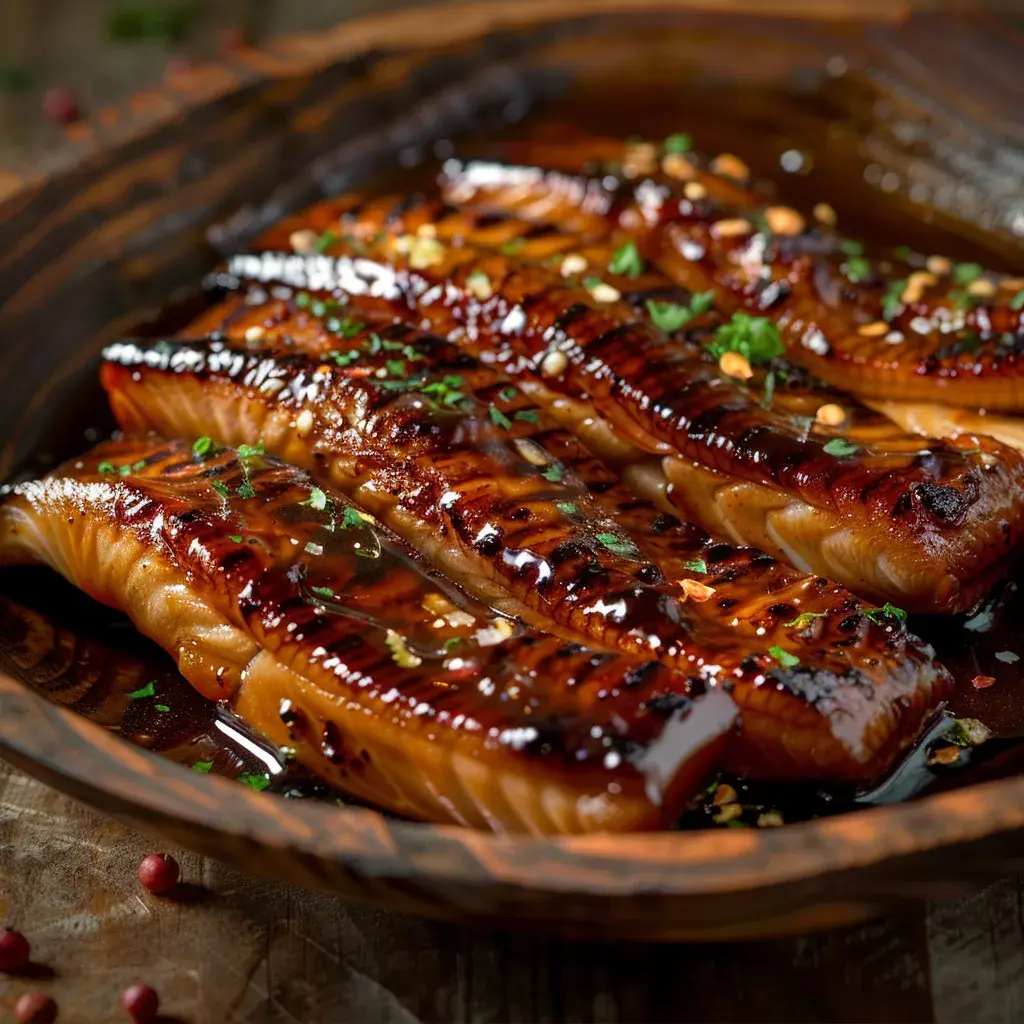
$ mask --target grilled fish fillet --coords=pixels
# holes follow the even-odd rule
[[[294,254],[281,250],[297,234],[291,221],[264,239],[267,251],[233,257],[218,281],[229,288],[281,288],[349,302],[363,315],[421,319],[451,336],[463,349],[500,368],[551,411],[561,411],[601,457],[616,461],[616,439],[662,459],[676,505],[687,517],[738,542],[766,549],[806,571],[833,577],[857,592],[920,611],[956,611],[970,606],[991,584],[1018,543],[1024,521],[1019,495],[1024,463],[1017,453],[988,440],[972,447],[960,442],[929,442],[896,432],[870,446],[836,445],[834,438],[779,410],[765,407],[742,385],[635,317],[634,310],[554,268],[408,234],[379,237],[387,223],[372,224],[358,214],[352,222],[342,216],[328,254]]]
[[[908,636],[897,618],[866,609],[848,593],[820,578],[800,575],[766,556],[721,543],[634,495],[575,438],[552,422],[521,390],[450,343],[399,324],[375,332],[353,320],[281,299],[249,305],[233,297],[192,324],[187,333],[214,332],[217,341],[124,342],[108,347],[102,378],[122,427],[193,437],[206,430],[230,444],[263,442],[266,448],[347,492],[474,593],[511,611],[501,588],[514,590],[517,609],[536,624],[630,651],[640,635],[647,653],[685,668],[688,674],[728,688],[743,712],[744,727],[725,752],[728,766],[760,777],[866,779],[877,775],[917,733],[923,719],[948,691],[949,677],[934,664],[930,649]],[[434,385],[446,380],[459,396],[453,401]],[[628,566],[630,588],[621,589]]]
[[[506,146],[509,161],[449,160],[444,167],[444,194],[456,203],[562,223],[592,239],[623,229],[639,238],[644,252],[674,279],[692,290],[714,289],[723,310],[743,309],[771,317],[779,327],[791,358],[824,379],[866,399],[924,402],[937,400],[956,406],[1012,411],[1024,410],[1024,281],[967,264],[894,252],[879,260],[866,259],[859,245],[822,226],[808,228],[801,215],[764,204],[750,187],[696,154],[658,154],[629,177],[629,149],[604,145],[598,168],[593,168],[593,143]]]
[[[41,480],[19,485],[0,507],[0,563],[45,562],[98,600],[127,611],[140,630],[173,654],[186,678],[208,698],[228,702],[241,718],[342,790],[403,815],[502,831],[546,833],[636,829],[669,824],[718,760],[737,714],[725,691],[696,686],[657,662],[591,649],[528,630],[472,601],[421,564],[406,547],[337,495],[315,487],[303,473],[257,454],[150,440],[106,443]]]

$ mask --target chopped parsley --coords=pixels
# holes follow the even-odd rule
[[[315,245],[315,252],[322,254],[331,246],[342,240],[337,233],[330,229],[326,229],[319,237]]]
[[[901,621],[906,621],[908,616],[906,611],[888,602],[883,605],[884,606],[866,609],[864,611],[865,616],[872,622],[878,625],[884,625],[887,619],[895,618]]]
[[[322,555],[324,550],[323,546],[315,542],[311,541],[305,544],[304,551],[309,554],[316,556]]]
[[[578,507],[575,503],[569,502],[556,502],[555,505],[559,512],[567,516],[578,514]]]
[[[1009,305],[1011,309],[1018,311],[1024,308],[1024,288],[1016,293],[1010,301]]]
[[[898,245],[893,250],[893,254],[899,259],[905,262],[909,260],[912,254],[912,251],[909,246],[903,245]]]
[[[112,474],[116,471],[114,465],[108,461],[98,463],[97,470],[100,474]]]
[[[332,360],[338,367],[345,367],[356,361],[359,357],[360,353],[356,350],[352,350],[344,353],[335,350],[326,354],[325,358]]]
[[[301,505],[308,506],[318,511],[326,510],[328,503],[327,497],[325,493],[321,488],[314,486],[311,490],[309,498],[300,503]]]
[[[299,292],[294,299],[294,303],[298,308],[308,308],[312,301],[312,297],[306,292]]]
[[[707,346],[712,355],[719,358],[727,352],[735,352],[743,356],[752,366],[763,365],[784,352],[784,346],[777,327],[766,317],[752,317],[744,313],[735,313],[729,322],[720,326]]]
[[[614,533],[607,532],[595,534],[595,538],[601,545],[619,556],[628,557],[635,557],[639,554],[639,550],[631,540]]]
[[[903,301],[902,297],[907,285],[907,279],[892,280],[887,286],[882,305],[882,314],[883,320],[890,321],[903,309]]]
[[[518,392],[516,388],[512,386],[508,386],[501,389],[499,396],[503,401],[508,402],[512,401],[517,396]]]
[[[488,411],[491,422],[502,429],[507,430],[512,427],[512,422],[503,412],[492,405]]]
[[[823,451],[827,454],[837,457],[843,457],[852,455],[861,450],[860,446],[853,444],[845,439],[840,437],[836,437],[823,446]]]
[[[515,420],[537,424],[539,415],[537,410],[531,409],[526,410],[520,410],[514,413],[513,418]]]
[[[782,648],[778,646],[773,646],[768,649],[769,655],[777,662],[785,668],[792,668],[799,664],[800,659],[796,656]]]
[[[237,452],[239,459],[245,460],[265,455],[264,444],[261,439],[255,446],[243,444],[237,447]]]
[[[869,279],[872,273],[872,264],[867,258],[861,257],[853,257],[842,264],[841,268],[844,275],[851,283],[861,283]]]
[[[981,277],[983,273],[983,269],[980,264],[968,262],[956,264],[952,272],[952,278],[955,283],[959,285],[967,285]]]
[[[261,773],[245,773],[238,776],[237,781],[257,792],[265,790],[270,784],[270,779],[268,775]]]
[[[551,482],[560,483],[564,480],[565,474],[565,469],[558,463],[553,462],[545,467],[541,474],[543,478]]]
[[[156,690],[155,681],[151,681],[139,689],[125,695],[130,699],[141,699],[155,696]]]
[[[155,710],[165,713],[171,711],[170,706],[165,704],[154,704],[153,706]]]
[[[318,596],[328,599],[332,599],[336,596],[334,591],[330,587],[322,586],[311,586],[311,591]]]
[[[240,535],[229,535],[228,539],[235,543],[235,544],[239,544],[243,543],[243,537]]]
[[[207,436],[202,436],[195,441],[192,447],[193,454],[200,457],[205,456],[211,452],[215,447],[211,437]]]
[[[453,637],[446,640],[445,641],[443,646],[445,651],[449,653],[456,648],[462,643],[462,638],[457,637]]]
[[[703,557],[699,557],[683,563],[684,567],[685,568],[690,571],[702,574],[707,574],[707,564]]]
[[[948,294],[954,305],[958,310],[969,310],[977,303],[978,298],[965,289],[952,289]]]
[[[665,138],[663,145],[663,149],[666,154],[678,154],[689,152],[692,148],[692,137],[690,133],[681,132],[674,133]]]
[[[365,524],[364,520],[356,509],[350,505],[345,508],[341,521],[343,529],[362,528]]]
[[[691,320],[714,306],[715,294],[713,290],[694,293],[688,305],[650,300],[646,303],[649,314],[655,325],[661,330],[671,333],[680,329]]]
[[[639,277],[644,271],[644,262],[641,257],[635,241],[629,241],[616,250],[613,254],[608,267],[610,273],[627,276],[632,279]]]
[[[842,253],[849,257],[862,257],[864,249],[863,244],[855,240],[843,238],[839,240],[839,247]]]
[[[210,761],[198,761],[192,765],[192,770],[198,773],[205,774],[210,773],[214,763],[211,759]]]
[[[814,620],[820,617],[825,617],[827,613],[804,612],[799,614],[793,619],[784,623],[784,626],[788,628],[797,628],[801,629],[806,627]]]
[[[250,480],[246,479],[238,488],[237,492],[240,497],[247,500],[255,497],[255,491],[251,484]]]
[[[211,484],[212,489],[223,499],[227,499],[230,495],[230,491],[226,484],[221,481],[213,481]]]
[[[366,324],[351,318],[344,317],[342,318],[331,318],[327,323],[328,330],[346,339],[354,338],[366,328]]]

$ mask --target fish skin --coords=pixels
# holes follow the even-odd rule
[[[625,178],[621,170],[623,146],[604,142],[504,145],[499,159],[450,159],[445,163],[441,189],[449,201],[489,212],[509,212],[530,220],[555,220],[591,240],[624,232],[639,239],[646,255],[677,282],[694,291],[714,288],[722,309],[768,315],[778,326],[791,358],[824,379],[867,400],[922,402],[937,400],[961,407],[1011,412],[1024,409],[1024,279],[986,271],[969,280],[958,279],[959,268],[949,260],[951,274],[929,274],[925,257],[885,254],[892,268],[883,274],[874,259],[867,274],[852,273],[847,241],[831,228],[813,224],[794,236],[766,236],[761,229],[769,205],[752,185],[710,172],[708,158],[692,152],[684,157],[692,169],[684,181],[660,170]],[[716,223],[746,218],[754,225],[747,233],[716,237]],[[607,168],[597,173],[590,169],[595,145]],[[699,199],[686,199],[685,188],[699,183],[705,194]],[[860,329],[887,321],[888,331],[861,333]],[[915,273],[926,284],[906,290]]]
[[[405,815],[505,831],[544,833],[641,829],[669,825],[718,762],[737,711],[724,691],[696,686],[661,663],[588,648],[523,628],[469,599],[428,571],[404,544],[359,514],[337,493],[316,492],[308,476],[273,459],[213,448],[199,456],[186,444],[146,438],[106,443],[39,480],[18,485],[0,506],[0,564],[45,562],[96,598],[126,611],[139,627],[173,655],[186,678],[208,698],[226,701],[244,720],[274,741],[294,747],[299,761],[344,791]],[[445,640],[457,640],[457,654],[445,649]]]
[[[700,477],[692,485],[699,499],[680,511],[711,529],[787,558],[799,548],[801,535],[827,530],[838,538],[828,550],[804,545],[797,563],[803,570],[833,576],[859,592],[915,611],[954,612],[971,606],[1003,572],[1024,531],[1024,507],[1018,497],[1024,477],[1021,455],[992,441],[933,441],[923,448],[919,437],[893,432],[857,451],[826,452],[834,437],[776,409],[768,409],[741,384],[640,319],[626,301],[599,302],[576,279],[566,278],[556,269],[462,246],[434,243],[430,261],[414,267],[420,252],[408,252],[408,235],[378,236],[366,243],[339,237],[330,251],[354,255],[301,255],[274,249],[232,257],[215,283],[240,290],[262,283],[344,297],[361,316],[422,320],[526,387],[542,388],[549,397],[584,403],[612,435],[645,452],[674,459],[679,472]],[[380,221],[342,221],[341,226],[361,235],[381,227]],[[262,245],[286,244],[291,222],[260,241]],[[543,372],[545,358],[556,351],[565,359],[558,374]],[[473,277],[489,281],[490,297],[476,298]],[[728,488],[739,482],[746,499],[729,504]]]
[[[401,325],[340,335],[324,326],[330,317],[279,299],[252,306],[232,298],[198,318],[184,333],[212,332],[218,341],[127,342],[108,348],[102,378],[122,428],[191,436],[205,428],[232,443],[263,441],[267,448],[335,484],[366,504],[376,491],[399,495],[402,484],[394,477],[379,485],[369,475],[353,490],[352,469],[337,453],[352,453],[369,436],[378,468],[401,456],[392,445],[387,407],[372,397],[362,407],[352,396],[373,388],[391,353],[405,349],[421,356],[409,366],[426,366],[435,378],[459,368],[462,392],[477,403],[477,418],[496,405],[505,410],[507,429],[490,435],[489,445],[529,443],[565,469],[574,491],[548,490],[548,500],[572,501],[572,518],[585,518],[588,506],[640,552],[644,579],[682,598],[682,579],[712,588],[713,600],[684,600],[676,607],[687,631],[686,670],[726,682],[744,714],[745,727],[726,750],[726,764],[766,777],[867,779],[878,775],[915,736],[923,719],[949,692],[950,680],[928,649],[895,622],[874,624],[851,595],[823,579],[804,576],[757,552],[732,548],[636,497],[576,439],[491,368],[473,362],[456,345]],[[783,672],[766,651],[774,645],[794,654],[801,666]],[[339,421],[356,409],[352,435],[322,430],[322,423]],[[407,538],[418,547],[429,526],[411,524]],[[299,438],[297,425],[306,413],[312,413],[305,436]],[[785,625],[803,611],[811,616],[801,627]],[[552,605],[533,603],[534,613],[552,615]],[[371,509],[385,521],[394,513],[378,504]],[[320,380],[314,396],[305,385],[314,372]],[[599,630],[589,640],[608,642]],[[266,389],[268,379],[283,385]],[[419,513],[426,524],[429,508]]]

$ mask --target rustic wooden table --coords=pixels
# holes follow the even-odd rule
[[[0,1018],[24,991],[41,987],[59,1000],[61,1024],[90,1024],[119,1019],[118,996],[123,987],[141,978],[158,989],[170,1019],[196,1024],[410,1024],[414,1022],[759,1021],[1015,1022],[1024,1019],[1024,907],[1020,879],[1010,878],[958,903],[934,904],[858,928],[793,939],[728,946],[630,945],[567,942],[533,935],[470,930],[344,903],[338,899],[245,876],[190,853],[175,849],[189,887],[183,902],[153,897],[142,891],[134,874],[139,861],[159,843],[76,804],[14,770],[0,766],[0,915],[30,936],[38,967],[29,978],[0,978]]]
[[[9,1014],[20,992],[40,987],[58,998],[62,1023],[119,1020],[118,994],[130,982],[143,979],[160,990],[166,1014],[191,1024],[384,1022],[599,1021],[872,1021],[1007,1022],[1024,1020],[1024,908],[1020,879],[1009,878],[957,903],[923,905],[901,916],[849,930],[774,942],[717,947],[654,946],[571,943],[532,935],[478,931],[401,916],[242,875],[192,854],[175,850],[190,888],[187,902],[153,898],[140,889],[134,874],[141,857],[161,844],[88,810],[0,764],[0,913],[29,935],[38,965],[30,977],[0,978],[0,1015]],[[252,33],[311,29],[388,5],[379,0],[229,0],[207,5],[187,41],[177,49],[155,40],[128,47],[104,43],[103,18],[116,4],[98,0],[4,0],[0,5],[0,60],[28,65],[34,78],[24,91],[0,96],[0,151],[44,143],[51,132],[38,115],[41,92],[48,84],[68,82],[91,110],[156,80],[174,53],[212,53],[219,28],[242,25]]]

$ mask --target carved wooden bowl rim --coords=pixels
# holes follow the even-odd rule
[[[619,897],[653,892],[677,896],[745,891],[859,869],[1024,828],[1024,777],[988,782],[902,804],[867,809],[783,827],[546,837],[499,836],[468,829],[395,820],[369,809],[287,799],[253,791],[228,779],[199,774],[130,744],[101,727],[33,693],[9,675],[0,672],[0,756],[93,805],[153,828],[164,818],[193,829],[352,868],[364,875],[395,878],[423,876],[467,884],[485,881],[538,891],[588,893]]]

